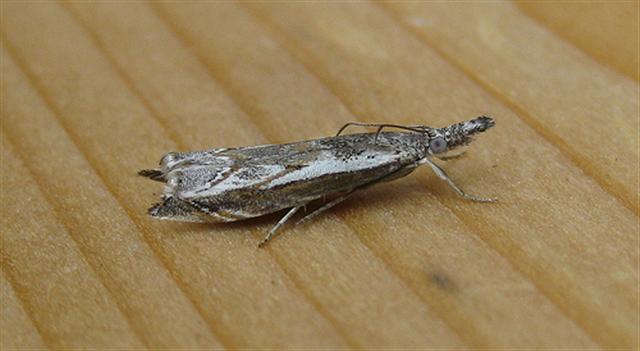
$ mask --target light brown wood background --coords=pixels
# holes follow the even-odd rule
[[[34,348],[254,348],[277,347],[327,349],[394,348],[433,349],[638,349],[639,343],[639,167],[638,2],[472,2],[252,2],[99,2],[3,1],[1,26],[2,246],[0,344],[3,349]],[[255,246],[277,216],[228,225],[201,225],[154,221],[144,214],[161,191],[161,185],[135,176],[137,169],[151,167],[168,151],[283,142],[331,135],[346,121],[374,121],[441,126],[482,114],[492,114],[498,125],[475,142],[464,159],[446,163],[445,168],[468,192],[500,198],[499,204],[465,203],[427,169],[363,193],[303,227],[290,227],[264,250]]]

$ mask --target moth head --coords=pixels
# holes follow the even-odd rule
[[[466,145],[472,141],[475,134],[483,132],[495,125],[494,120],[487,116],[481,116],[471,120],[455,124],[442,128],[432,128],[427,130],[427,134],[429,138],[428,152],[433,155],[441,155],[458,147]]]

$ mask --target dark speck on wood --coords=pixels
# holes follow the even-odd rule
[[[435,271],[437,272],[430,272],[428,275],[429,282],[433,284],[440,289],[446,292],[451,293],[457,292],[458,288],[454,281],[444,273]]]

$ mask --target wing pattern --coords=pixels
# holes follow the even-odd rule
[[[252,147],[167,154],[162,160],[160,170],[143,171],[148,178],[166,180],[162,203],[156,205],[148,211],[152,216],[164,219],[201,222],[206,221],[224,222],[259,216],[286,208],[302,205],[321,197],[350,190],[415,163],[424,156],[424,149],[417,133],[381,133],[374,143],[374,133],[357,134],[285,144],[264,145]]]

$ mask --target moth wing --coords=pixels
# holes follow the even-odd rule
[[[143,170],[138,173],[153,180],[166,182],[162,201],[149,209],[149,215],[161,219],[194,222],[224,222],[239,219],[227,214],[226,217],[219,207],[210,206],[206,199],[233,189],[254,187],[269,182],[283,174],[302,167],[303,161],[290,155],[309,148],[304,142],[281,145],[263,145],[254,147],[214,149],[202,151],[178,153],[174,152],[165,155],[160,162],[160,170]],[[289,160],[288,164],[277,163],[283,159]]]
[[[204,213],[199,209],[186,202],[175,197],[171,196],[172,197],[164,197],[162,202],[156,204],[148,209],[147,213],[151,216],[160,219],[187,222],[207,222],[212,221],[212,218]]]
[[[238,159],[230,158],[223,164],[190,166],[169,172],[167,176],[168,180],[165,194],[176,196],[184,200],[188,200],[214,196],[239,189],[258,189],[275,180],[302,168],[307,167],[308,163],[302,160],[274,163],[268,160],[262,160],[253,157],[250,162],[240,158]]]
[[[371,184],[390,179],[390,175],[403,176],[415,168],[413,158],[404,158],[393,151],[368,150],[351,158],[333,150],[325,151],[305,153],[305,157],[299,157],[294,163],[282,164],[258,164],[254,162],[245,164],[243,168],[232,174],[220,182],[199,192],[183,192],[180,196],[216,214],[237,220],[259,216],[283,209],[304,205],[314,200],[359,188],[367,184]],[[306,156],[309,160],[305,161]]]
[[[378,144],[374,140],[374,134],[352,135],[287,144],[271,145],[232,149],[218,149],[178,154],[169,154],[162,160],[162,170],[167,183],[164,192],[164,198],[174,197],[186,204],[197,216],[206,215],[221,217],[220,221],[229,221],[258,216],[290,207],[298,206],[328,195],[353,189],[386,176],[415,162],[417,156],[414,149],[406,147],[406,135],[381,133]]]

